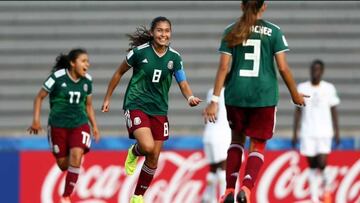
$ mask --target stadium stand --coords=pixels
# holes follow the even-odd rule
[[[74,47],[85,47],[89,52],[92,66],[89,72],[94,78],[94,106],[96,110],[98,123],[104,135],[125,134],[124,122],[122,118],[122,97],[131,72],[127,73],[112,99],[111,112],[106,115],[100,112],[103,97],[112,74],[124,58],[128,44],[126,34],[135,31],[136,26],[149,24],[152,18],[161,15],[170,18],[173,24],[173,35],[172,46],[182,54],[186,72],[194,93],[204,99],[207,89],[212,86],[219,59],[217,49],[223,29],[241,14],[239,2],[214,1],[210,2],[191,1],[179,2],[154,1],[150,2],[98,2],[94,1],[68,2],[0,2],[0,123],[1,135],[23,135],[27,127],[31,124],[33,100],[43,81],[49,73],[55,58],[58,54]],[[290,1],[286,2],[269,2],[269,9],[265,17],[279,25],[284,32],[291,49],[287,58],[298,83],[308,79],[308,68],[311,61],[316,58],[324,59],[326,65],[325,79],[335,84],[342,102],[339,107],[341,134],[346,135],[358,134],[360,130],[360,92],[360,12],[359,14],[360,2],[305,2]],[[170,108],[169,115],[172,134],[185,135],[201,135],[203,124],[201,113],[205,103],[194,109],[188,108],[174,80],[170,95]],[[292,128],[293,108],[284,83],[280,80],[280,100],[277,121],[277,134],[289,137]],[[42,124],[45,128],[48,111],[48,102],[45,101],[42,113]]]

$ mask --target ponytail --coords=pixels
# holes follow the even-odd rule
[[[55,65],[53,67],[52,72],[55,72],[60,69],[69,69],[70,67],[70,62],[67,55],[63,54],[61,54],[57,56],[56,59]]]
[[[137,30],[132,34],[127,34],[127,37],[128,35],[130,42],[129,44],[130,48],[126,51],[129,51],[138,46],[153,40],[153,38],[151,35],[149,30],[144,26],[141,26],[135,29]]]
[[[55,72],[60,69],[70,69],[71,67],[70,61],[76,61],[77,58],[82,54],[87,54],[87,52],[86,50],[81,48],[76,48],[78,49],[72,49],[67,55],[62,53],[57,56],[55,64],[52,69],[52,72]]]
[[[155,27],[156,27],[157,23],[162,22],[164,21],[169,23],[171,29],[171,23],[169,19],[165,17],[161,16],[154,18],[151,23],[151,28],[148,30],[145,26],[141,26],[135,29],[137,30],[132,34],[127,34],[127,37],[128,35],[130,42],[129,44],[130,48],[126,51],[129,51],[136,47],[146,43],[153,40],[153,36],[151,36],[151,31],[154,31]]]
[[[263,4],[264,0],[243,0],[243,14],[240,19],[236,23],[231,31],[224,37],[225,41],[227,41],[230,48],[232,48],[236,46],[237,45],[241,44],[249,38],[252,31],[251,32],[251,27],[256,24],[257,18],[257,14],[261,8]]]

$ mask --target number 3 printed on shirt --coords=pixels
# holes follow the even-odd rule
[[[261,40],[253,39],[248,39],[247,41],[243,43],[243,46],[253,46],[254,48],[254,52],[252,53],[245,53],[245,60],[253,60],[253,65],[252,70],[242,70],[240,69],[239,75],[243,77],[257,77],[259,76],[260,60],[260,56]]]

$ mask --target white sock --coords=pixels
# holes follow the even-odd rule
[[[226,171],[224,170],[219,169],[218,171],[217,169],[217,176],[219,184],[219,191],[220,195],[223,195],[225,193],[226,187]]]
[[[218,201],[217,200],[216,193],[217,177],[215,173],[209,172],[206,177],[207,183],[206,189],[203,196],[203,200],[207,203],[208,202],[210,203]]]
[[[313,202],[319,202],[319,196],[318,192],[319,188],[319,183],[317,175],[317,169],[309,169],[309,182],[311,198]]]
[[[330,186],[331,187],[330,181],[331,183],[331,179],[330,175],[331,176],[326,169],[325,167],[325,169],[321,171],[321,174],[323,186],[324,193],[326,192],[330,192],[331,190]]]

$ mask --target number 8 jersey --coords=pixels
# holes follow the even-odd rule
[[[137,109],[142,111],[149,115],[167,115],[168,107],[168,94],[172,81],[172,77],[176,71],[183,69],[182,60],[180,54],[170,47],[168,47],[167,51],[161,56],[155,51],[151,44],[147,43],[137,47],[130,51],[126,57],[126,61],[129,66],[133,68],[133,74],[126,91],[123,107],[124,110],[132,110]]]
[[[75,80],[71,77],[66,69],[61,69],[51,74],[43,84],[42,88],[49,93],[50,112],[48,121],[48,125],[53,127],[66,128],[74,128],[82,125],[88,123],[88,119],[86,111],[86,97],[92,93],[92,80],[90,75],[86,73],[86,77]]]
[[[219,52],[232,55],[232,62],[231,69],[227,77],[225,84],[225,104],[230,106],[247,107],[256,107],[275,106],[278,102],[278,86],[274,58],[275,54],[289,50],[285,37],[278,26],[267,21],[263,20],[258,20],[256,25],[251,28],[252,32],[248,40],[243,43],[232,48],[228,48],[228,44],[224,39],[225,35],[230,32],[234,26],[234,23],[230,25],[226,28],[220,45]]]

